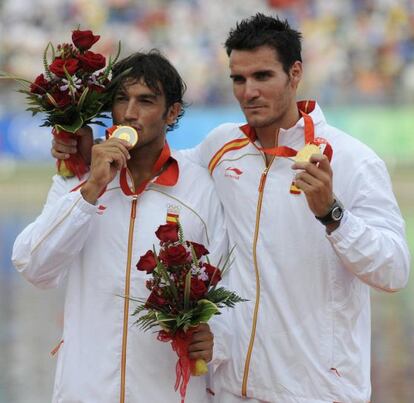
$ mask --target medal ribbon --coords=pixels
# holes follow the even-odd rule
[[[270,148],[266,148],[260,147],[253,143],[257,149],[265,153],[270,155],[274,155],[280,157],[291,157],[295,156],[298,152],[294,149],[286,146],[281,146]],[[304,120],[304,136],[305,144],[311,144],[314,140],[314,124],[312,118],[307,114],[301,110],[299,110]]]
[[[299,110],[304,120],[304,140],[305,146],[309,144],[315,144],[319,146],[321,144],[326,144],[323,154],[327,156],[330,162],[332,155],[332,149],[330,145],[324,139],[320,138],[315,139],[314,134],[314,124],[312,118],[307,114],[303,111],[299,109]],[[257,146],[255,143],[252,143],[258,150],[270,155],[281,157],[293,157],[297,155],[297,150],[286,146],[281,146],[270,148],[265,148]],[[290,187],[290,194],[299,194],[301,193],[300,189],[296,187],[293,180]]]
[[[179,170],[177,161],[172,157],[168,143],[165,143],[164,147],[153,168],[151,173],[155,176],[159,176],[155,179],[155,183],[171,186],[175,185],[178,179]],[[128,176],[133,183],[132,176],[127,168],[122,168],[120,175],[120,185],[123,192],[128,196],[137,195],[144,191],[148,183],[152,181],[153,179],[143,182],[138,189],[131,189],[131,188],[128,182]],[[165,165],[165,170],[163,172],[162,170]],[[171,160],[170,165],[166,165]]]

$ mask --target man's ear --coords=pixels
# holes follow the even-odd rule
[[[289,73],[289,78],[291,83],[294,88],[298,88],[297,87],[302,77],[303,70],[302,69],[302,62],[298,61],[296,61],[291,67]]]
[[[167,114],[166,122],[168,126],[169,125],[174,124],[177,120],[177,118],[181,112],[182,106],[179,102],[175,102],[174,104],[170,106],[168,111]]]

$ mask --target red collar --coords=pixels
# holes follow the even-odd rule
[[[159,156],[152,169],[152,174],[155,175],[162,170],[163,166],[168,166],[154,179],[143,182],[138,189],[134,189],[133,184],[131,188],[129,183],[132,183],[132,176],[127,168],[123,168],[120,173],[120,185],[123,192],[129,196],[138,195],[144,191],[149,182],[164,186],[173,186],[177,183],[179,175],[179,169],[178,162],[171,155],[170,148],[166,142]],[[128,183],[128,177],[130,180]]]
[[[305,100],[297,102],[298,111],[299,110],[300,111],[302,115],[311,113],[314,110],[316,105],[316,101],[312,100]],[[254,128],[249,125],[250,124],[246,124],[241,126],[240,125],[240,130],[247,136],[252,143],[256,142],[257,136],[257,135]]]

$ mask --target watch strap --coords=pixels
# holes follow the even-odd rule
[[[323,225],[328,225],[334,223],[340,222],[343,216],[344,209],[342,205],[339,201],[335,199],[329,211],[326,215],[321,217],[315,216],[315,218],[319,220]]]

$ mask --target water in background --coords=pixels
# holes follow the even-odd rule
[[[57,290],[49,291],[38,290],[21,279],[19,275],[11,268],[10,259],[10,253],[14,239],[33,217],[26,215],[22,211],[0,216],[0,358],[0,403],[42,403],[50,401],[55,360],[49,353],[59,340],[61,328],[62,309],[63,305],[62,291]]]

